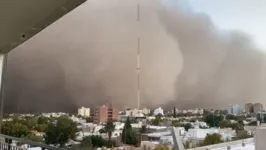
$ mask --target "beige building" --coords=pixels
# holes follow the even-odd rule
[[[245,112],[248,113],[253,113],[253,104],[251,103],[246,103],[245,106]]]
[[[90,108],[80,107],[82,108],[78,109],[78,115],[85,117],[90,117]]]
[[[253,109],[254,113],[258,113],[263,111],[263,105],[260,103],[256,103],[253,105]]]
[[[261,103],[257,103],[253,104],[251,103],[246,103],[245,106],[245,112],[248,113],[258,113],[263,111],[263,105]]]

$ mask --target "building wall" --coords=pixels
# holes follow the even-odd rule
[[[255,103],[253,106],[254,113],[258,113],[263,111],[263,105],[260,103]]]
[[[261,128],[257,128],[255,132],[255,150],[265,150],[266,145],[265,141],[266,135],[266,128],[264,127],[259,127]]]
[[[153,113],[154,115],[158,115],[159,114],[164,115],[164,112],[162,108],[160,107],[156,109],[155,109]]]
[[[234,106],[230,106],[228,109],[228,114],[237,115],[241,114],[242,112],[241,107],[238,105],[232,105]]]
[[[95,107],[93,119],[94,123],[98,123],[96,124],[107,122],[107,120],[118,120],[118,115],[119,111],[117,109],[113,108],[111,104],[106,105],[108,106],[104,105],[100,107],[96,108]]]
[[[86,117],[90,117],[90,108],[80,107],[82,108],[78,109],[78,115],[85,116]]]
[[[251,103],[246,103],[245,106],[245,112],[248,113],[253,113],[253,104]]]
[[[118,118],[119,114],[119,110],[118,110],[114,108],[113,109],[113,114],[112,119],[116,121],[120,118]]]

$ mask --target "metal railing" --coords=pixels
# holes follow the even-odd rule
[[[54,147],[44,144],[20,138],[10,136],[2,134],[0,134],[0,138],[2,138],[2,140],[0,142],[0,150],[27,150],[29,148],[34,147],[38,147],[42,149],[43,150],[65,150],[63,149]],[[27,147],[22,147],[23,143],[25,145],[27,145]],[[15,146],[13,142],[17,143],[15,144]]]

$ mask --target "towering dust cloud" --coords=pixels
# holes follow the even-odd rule
[[[158,5],[151,0],[88,0],[85,4],[70,13],[38,35],[12,52],[9,57],[9,69],[6,94],[6,111],[10,110],[29,111],[76,111],[76,107],[84,106],[91,107],[102,104],[108,101],[112,102],[114,106],[121,108],[130,107],[137,107],[137,62],[138,38],[140,38],[141,63],[140,84],[141,92],[140,96],[141,100],[141,107],[155,106],[174,99],[174,83],[180,68],[181,57],[176,44],[161,25],[157,13]],[[137,21],[137,5],[140,4],[140,22]]]
[[[183,68],[176,81],[176,103],[178,103],[180,107],[214,107],[219,108],[219,107],[237,103],[243,104],[244,102],[257,101],[263,102],[266,96],[264,91],[266,87],[265,78],[265,54],[257,50],[253,45],[252,41],[249,36],[238,31],[221,31],[217,29],[207,15],[195,13],[187,7],[184,9],[178,5],[178,0],[176,5],[170,9],[162,8],[160,15],[162,22],[169,34],[170,34],[175,38],[179,45],[179,50],[181,51],[183,59]]]
[[[121,108],[137,106],[137,42],[140,37],[141,69],[140,73],[141,107],[151,107],[159,105],[176,103],[180,107],[196,107],[223,106],[233,102],[258,101],[263,100],[265,85],[262,71],[264,54],[255,50],[249,38],[241,33],[233,32],[220,33],[213,25],[206,15],[196,14],[191,11],[180,11],[183,9],[169,7],[159,0],[90,0],[24,44],[20,46],[9,55],[8,78],[6,82],[5,111],[75,111],[77,107],[84,106],[92,107],[110,101],[116,106]],[[140,3],[140,18],[137,22],[137,7]]]

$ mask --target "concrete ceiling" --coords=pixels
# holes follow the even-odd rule
[[[6,53],[10,51],[33,36],[72,10],[87,0],[1,0],[0,3],[0,53]]]

